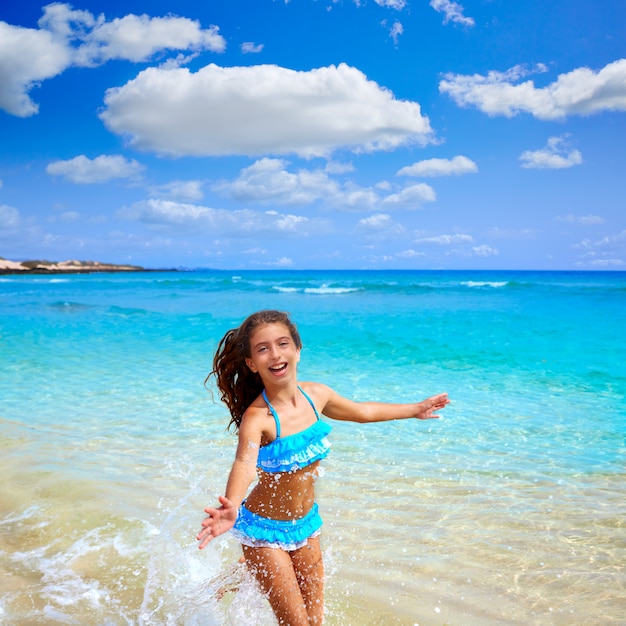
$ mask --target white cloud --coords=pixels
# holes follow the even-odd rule
[[[101,155],[92,160],[84,155],[80,155],[72,159],[53,162],[47,166],[46,171],[49,175],[58,176],[63,176],[74,183],[83,184],[103,183],[116,179],[129,179],[136,178],[145,167],[135,160],[126,158],[120,155]]]
[[[466,26],[475,26],[474,18],[463,16],[464,8],[459,4],[450,0],[431,0],[430,6],[438,12],[444,13],[444,24],[451,22],[465,25]]]
[[[476,163],[464,156],[458,156],[448,159],[435,158],[421,161],[409,166],[404,167],[397,172],[398,176],[426,177],[430,177],[454,175],[460,175],[470,173],[476,173],[478,170]]]
[[[101,16],[93,30],[86,36],[84,42],[76,51],[76,64],[88,66],[97,65],[113,59],[124,59],[136,62],[148,60],[157,52],[163,50],[209,50],[221,53],[225,48],[225,41],[215,25],[204,31],[197,21],[173,16],[152,18],[146,15],[131,15],[105,22]]]
[[[471,248],[471,251],[474,256],[488,257],[489,256],[495,256],[499,255],[498,249],[492,247],[486,244],[482,244]]]
[[[405,227],[401,224],[394,221],[389,214],[381,213],[377,213],[359,220],[356,224],[353,231],[355,235],[361,238],[361,244],[378,246],[381,243],[400,238],[405,239],[409,236]]]
[[[390,227],[392,223],[391,215],[378,213],[359,220],[356,227],[360,230],[366,230],[379,231]]]
[[[151,195],[158,197],[162,197],[177,200],[188,200],[190,201],[202,199],[204,195],[202,189],[203,181],[197,180],[190,180],[186,181],[180,180],[176,180],[162,185],[156,186],[151,189]]]
[[[419,257],[425,257],[426,255],[425,253],[420,251],[416,251],[412,249],[408,249],[400,252],[395,255],[398,258],[409,259]]]
[[[264,46],[263,44],[256,44],[252,42],[245,42],[241,44],[241,49],[242,53],[247,54],[251,53],[254,54],[259,53],[263,50]]]
[[[624,267],[626,264],[622,259],[595,259],[588,264],[594,267],[608,268],[617,267]]]
[[[385,196],[380,193],[390,189],[389,183],[379,184],[375,187],[361,187],[350,181],[341,183],[329,176],[328,167],[321,169],[301,169],[294,171],[287,170],[289,164],[286,160],[266,157],[239,171],[239,176],[233,181],[222,180],[213,186],[214,191],[220,192],[241,203],[268,203],[286,206],[303,206],[319,202],[323,203],[324,207],[348,211],[374,210],[384,204],[389,208],[416,208],[425,202],[435,201],[435,192],[430,186],[422,184],[410,186]]]
[[[257,237],[269,238],[302,237],[312,233],[325,232],[329,229],[328,224],[322,220],[271,211],[261,212],[247,209],[231,211],[223,209],[216,209],[188,203],[182,203],[161,199],[148,199],[120,209],[117,214],[121,218],[144,223],[148,228],[170,232],[174,229],[197,234],[202,233],[209,233],[213,236],[220,236],[236,238],[244,238],[253,235]]]
[[[389,31],[390,35],[393,40],[395,45],[397,45],[399,37],[403,34],[404,31],[403,26],[400,22],[396,20],[391,27]],[[386,24],[386,22],[383,23]]]
[[[332,196],[338,192],[338,186],[323,170],[301,170],[295,173],[286,171],[287,162],[280,159],[263,158],[241,171],[239,177],[233,182],[223,181],[213,187],[217,191],[225,191],[231,197],[241,202],[270,202],[287,205],[302,205],[309,204],[323,197]]]
[[[11,114],[22,117],[32,116],[38,112],[38,106],[28,95],[31,89],[44,80],[58,75],[71,66],[91,67],[113,59],[124,59],[137,62],[150,59],[155,53],[165,50],[210,50],[221,53],[226,46],[215,25],[204,31],[196,21],[172,16],[152,18],[146,15],[130,15],[107,22],[103,14],[95,18],[89,11],[74,11],[69,4],[54,3],[43,7],[44,14],[38,23],[39,29],[24,28],[0,22],[0,108]]]
[[[572,247],[583,252],[578,265],[596,267],[616,267],[625,265],[624,260],[626,257],[626,230],[623,230],[616,234],[607,236],[595,241],[589,239],[585,239]]]
[[[436,201],[436,194],[433,188],[426,184],[420,183],[421,184],[411,185],[406,187],[397,193],[388,195],[382,202],[383,206],[387,208],[397,208],[416,209],[421,208],[424,203]]]
[[[340,148],[349,148],[358,151],[386,150],[413,143],[424,144],[433,140],[429,119],[421,114],[420,105],[415,102],[397,100],[390,91],[369,80],[357,69],[343,64],[304,71],[296,71],[272,65],[224,68],[211,64],[193,73],[185,68],[172,69],[149,68],[121,87],[108,90],[105,97],[106,110],[101,113],[101,118],[112,132],[129,137],[132,145],[140,149],[173,155],[213,156],[222,155],[282,155],[294,153],[304,157],[325,156]]]
[[[20,212],[15,208],[4,204],[0,204],[0,230],[10,230],[19,226],[21,222]]]
[[[528,169],[558,169],[567,168],[583,163],[582,155],[579,150],[567,148],[567,136],[549,137],[546,147],[536,151],[526,151],[521,154],[519,158],[522,163],[522,167]]]
[[[535,239],[537,234],[535,230],[526,228],[516,230],[512,229],[506,229],[498,227],[493,227],[488,230],[486,234],[490,239],[497,239],[504,240],[508,239],[515,240]]]
[[[375,0],[376,4],[382,7],[394,9],[400,11],[405,8],[406,4],[407,4],[407,0]]]
[[[74,211],[67,211],[60,214],[58,221],[69,223],[78,221],[81,217],[79,212]]]
[[[325,171],[330,174],[342,174],[355,171],[354,165],[351,163],[344,163],[333,161],[328,161],[325,167]]]
[[[597,225],[604,224],[605,222],[604,218],[591,214],[584,216],[569,214],[562,216],[557,216],[553,219],[558,222],[572,223],[576,223],[582,225]]]
[[[415,243],[430,243],[440,245],[453,245],[463,243],[473,243],[473,239],[470,235],[464,234],[455,234],[453,235],[444,234],[436,236],[428,237],[417,239]]]
[[[626,111],[626,59],[621,59],[607,65],[597,72],[585,67],[576,69],[568,73],[559,75],[556,81],[539,89],[530,80],[517,84],[513,84],[530,73],[519,65],[503,73],[493,71],[486,76],[472,75],[446,74],[439,86],[440,92],[446,93],[460,106],[474,106],[489,115],[501,115],[511,117],[521,112],[527,112],[539,119],[546,120],[561,119],[569,115],[587,115],[603,111]],[[539,65],[533,71],[545,71],[545,66]]]
[[[273,261],[261,262],[254,263],[258,265],[263,265],[269,267],[290,267],[294,265],[294,261],[288,257],[281,257]]]
[[[0,108],[10,114],[21,117],[32,116],[38,112],[38,105],[29,98],[28,92],[41,81],[56,76],[71,65],[71,50],[66,46],[64,41],[59,41],[48,31],[15,27],[0,21]]]

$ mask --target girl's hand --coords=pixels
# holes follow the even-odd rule
[[[219,496],[219,501],[222,506],[218,508],[212,508],[208,507],[203,510],[209,515],[201,524],[203,528],[198,534],[196,539],[201,542],[198,549],[203,549],[211,540],[231,529],[235,524],[237,517],[237,509],[230,500],[223,496]]]
[[[439,418],[440,416],[434,413],[437,411],[444,408],[450,401],[446,392],[431,397],[418,404],[418,411],[414,417],[418,419],[428,419]]]

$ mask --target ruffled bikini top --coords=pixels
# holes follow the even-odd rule
[[[330,443],[326,437],[331,431],[331,427],[321,420],[312,400],[299,386],[300,391],[308,401],[314,410],[317,419],[313,424],[304,430],[284,437],[280,437],[280,422],[277,414],[267,397],[265,390],[261,393],[276,423],[276,439],[259,449],[257,468],[270,473],[275,473],[292,471],[306,467],[317,461],[326,457],[330,449]]]

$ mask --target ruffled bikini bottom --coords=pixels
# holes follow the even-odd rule
[[[258,515],[248,510],[243,502],[240,508],[235,526],[230,531],[241,544],[251,547],[263,547],[276,548],[288,551],[294,551],[304,546],[309,538],[317,536],[321,533],[322,520],[318,512],[318,507],[315,502],[310,510],[303,518],[291,520],[276,520]]]

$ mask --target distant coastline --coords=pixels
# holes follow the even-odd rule
[[[0,257],[0,275],[15,274],[66,274],[89,273],[118,272],[138,272],[157,271],[138,266],[132,265],[105,263],[94,261],[89,261],[69,260],[58,262],[43,260],[12,261]]]

